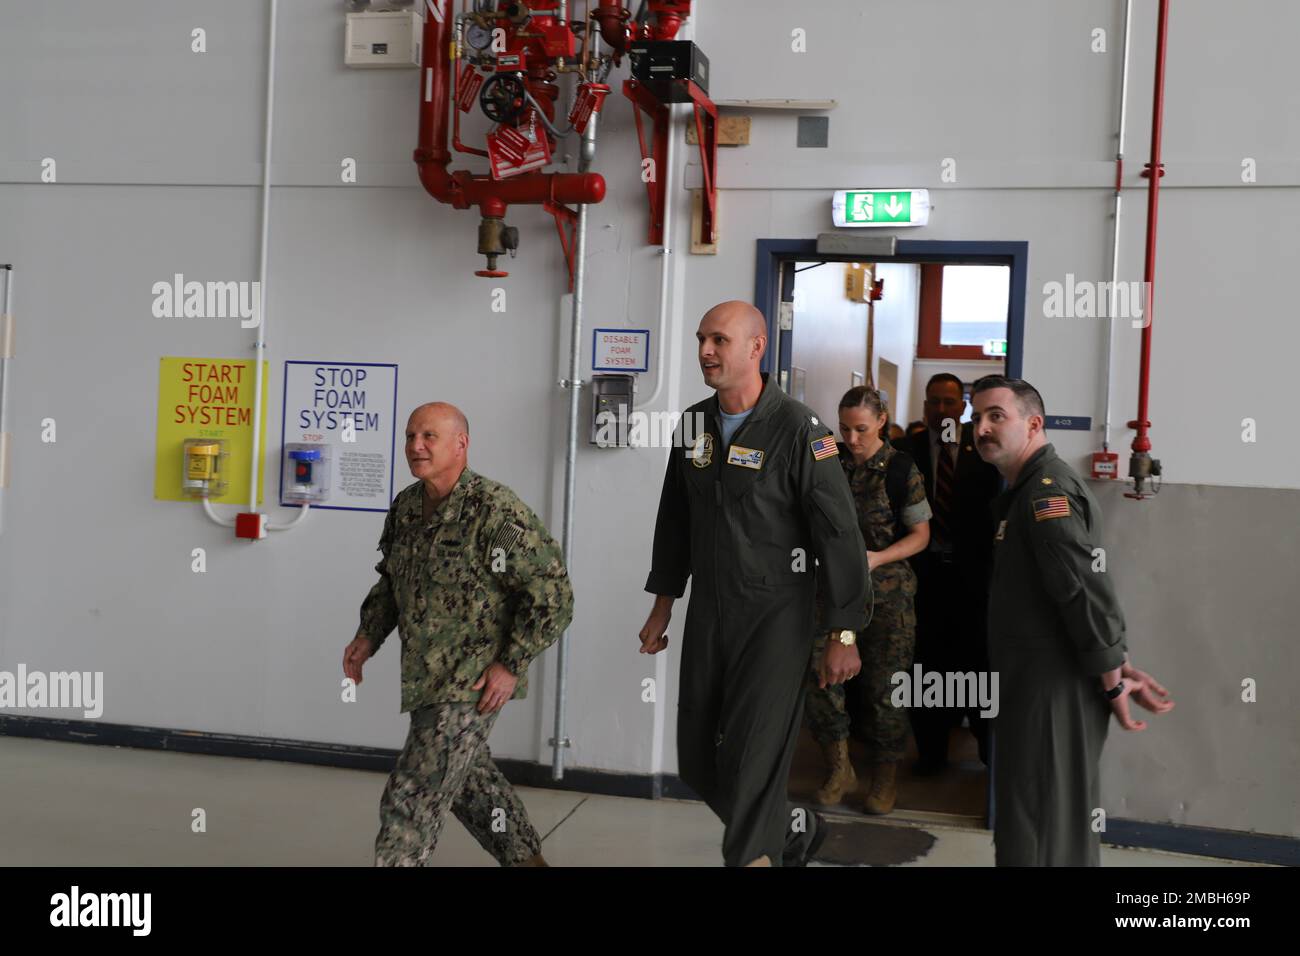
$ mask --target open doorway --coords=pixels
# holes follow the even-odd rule
[[[840,397],[851,387],[863,383],[879,390],[888,405],[891,424],[916,430],[915,442],[894,445],[926,457],[927,386],[938,373],[953,377],[937,384],[961,399],[960,422],[970,422],[969,386],[985,373],[1019,374],[1026,245],[1018,243],[958,243],[898,242],[895,255],[867,261],[817,254],[813,242],[760,241],[757,305],[770,318],[768,367],[779,385],[835,427]],[[968,712],[944,714],[919,708],[930,720],[908,728],[905,757],[895,764],[894,809],[888,817],[980,827],[989,822],[991,789],[985,750],[976,739],[989,723]],[[848,748],[857,783],[826,811],[862,815],[873,781],[870,734],[860,718],[861,687],[845,687],[852,729]],[[830,755],[817,743],[806,718],[789,781],[792,798],[817,804],[813,794],[827,781]],[[934,577],[935,555],[926,553],[908,561],[917,567],[918,594],[929,580],[928,640],[925,670],[942,656],[934,652],[936,579],[950,589],[951,577]],[[970,624],[960,614],[942,614],[942,630],[961,635]],[[957,455],[978,461],[967,427],[959,433]],[[932,457],[920,471],[930,496],[937,490]],[[946,738],[946,763],[934,761],[936,734]],[[917,750],[918,732],[926,739],[927,759]],[[940,667],[950,669],[955,658],[945,657]],[[970,612],[982,621],[983,607]],[[973,481],[964,467],[960,480]]]

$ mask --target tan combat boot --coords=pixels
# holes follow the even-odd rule
[[[821,788],[817,790],[814,796],[817,803],[824,806],[833,806],[840,803],[844,794],[853,791],[857,783],[856,775],[850,760],[847,738],[830,743],[822,743],[822,748],[828,767],[828,776]]]
[[[894,807],[896,799],[896,762],[874,764],[872,784],[864,803],[864,811],[869,814],[882,815],[890,813]]]

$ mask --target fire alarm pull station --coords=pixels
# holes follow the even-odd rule
[[[182,480],[182,493],[195,498],[218,498],[226,491],[226,482],[224,473],[227,454],[224,440],[200,439],[187,439],[184,443],[184,454]]]
[[[626,373],[594,374],[591,379],[592,407],[593,416],[590,443],[602,447],[628,447],[628,422],[633,403],[634,387],[634,376]]]
[[[327,500],[329,495],[330,449],[326,445],[303,443],[289,443],[284,446],[284,455],[282,477],[282,498],[286,503],[301,504],[319,504]]]
[[[1096,479],[1114,479],[1118,477],[1118,457],[1117,453],[1103,451],[1092,453],[1091,478]]]

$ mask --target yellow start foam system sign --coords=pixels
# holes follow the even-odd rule
[[[248,505],[249,495],[255,367],[253,361],[215,358],[162,357],[160,361],[154,497],[159,500],[197,501],[193,488],[185,488],[200,479],[191,472],[200,466],[217,467],[218,459],[214,454],[209,461],[194,453],[195,448],[204,448],[222,441],[226,455],[219,460],[225,487],[221,495],[211,497],[212,502]],[[263,362],[261,444],[264,462],[266,449],[265,432],[269,363]],[[195,442],[187,455],[186,440]],[[261,488],[257,500],[262,503]]]

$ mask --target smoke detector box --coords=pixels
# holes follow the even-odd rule
[[[346,13],[345,46],[345,65],[364,68],[393,68],[418,67],[420,63],[421,20],[419,12],[407,11],[376,12]]]

